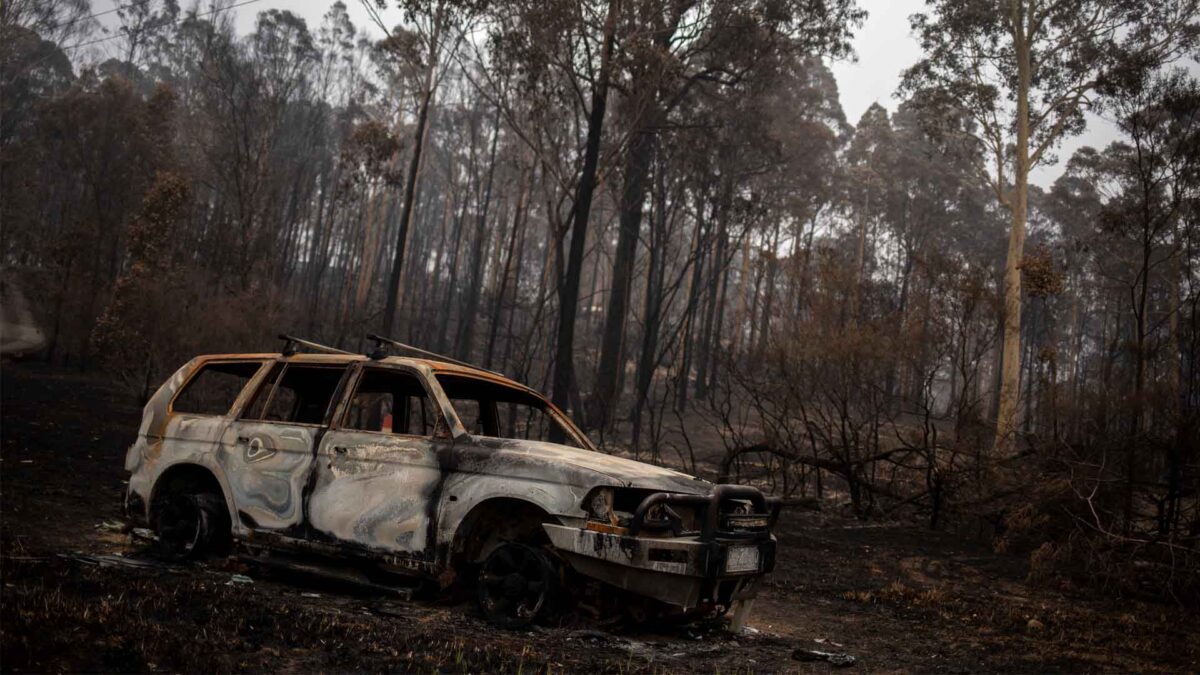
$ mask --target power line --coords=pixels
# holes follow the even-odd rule
[[[59,28],[72,25],[78,22],[96,18],[122,10],[145,5],[154,0],[139,0],[141,1],[131,3],[127,5],[116,5],[111,9],[95,13],[77,17],[54,27]]]
[[[187,15],[183,17],[144,28],[141,30],[152,31],[171,25],[178,24],[182,19],[191,18],[195,19],[213,15],[225,11],[234,9],[261,1],[262,0],[246,0],[242,2],[224,7],[217,8],[201,13]],[[60,48],[65,52],[114,39],[128,35],[128,31],[123,30],[117,34],[104,37]]]
[[[182,19],[206,17],[224,11],[259,2],[261,0],[245,0],[243,2],[225,7],[216,8],[203,13],[191,14],[166,22],[162,22],[152,26],[144,27],[144,31],[151,31],[171,25],[179,23]],[[64,53],[76,49],[118,38],[128,36],[128,31],[124,30],[118,34],[67,46],[60,46],[59,50]],[[50,58],[51,54],[47,54],[30,63],[20,70],[19,75],[10,75],[5,79],[10,81],[19,76],[31,71]],[[125,8],[134,6],[138,3],[127,5],[93,15],[98,16]]]

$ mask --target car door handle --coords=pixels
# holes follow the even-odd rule
[[[347,454],[348,450],[345,446],[333,446],[333,452],[339,455],[343,455]]]
[[[252,463],[268,459],[276,454],[275,450],[265,445],[263,440],[257,436],[248,440],[245,454],[245,458],[248,463]]]

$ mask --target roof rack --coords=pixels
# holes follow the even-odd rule
[[[282,354],[285,356],[292,356],[300,352],[301,348],[317,353],[353,355],[353,353],[311,341],[281,333],[278,338],[286,342]]]
[[[503,377],[502,373],[484,368],[456,359],[409,345],[393,339],[369,333],[366,338],[376,343],[376,348],[368,356],[373,359],[378,360],[389,355],[386,345],[398,350],[411,352],[426,357],[498,375]]]

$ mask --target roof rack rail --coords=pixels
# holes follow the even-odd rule
[[[450,357],[412,346],[393,339],[369,333],[366,338],[376,343],[376,348],[368,356],[373,359],[380,359],[388,356],[388,351],[385,345],[392,347],[398,350],[411,352],[426,357],[502,376],[504,375],[497,371],[487,369]]]
[[[312,352],[334,354],[353,355],[353,353],[311,341],[281,333],[277,337],[285,342],[285,346],[281,353],[285,356],[292,356],[300,352],[302,348]]]

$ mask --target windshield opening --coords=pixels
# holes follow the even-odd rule
[[[582,449],[590,449],[580,437],[580,433],[569,425],[563,424],[546,401],[530,392],[475,377],[444,374],[438,374],[436,379],[451,402],[463,426],[471,434],[497,438],[552,442]]]

